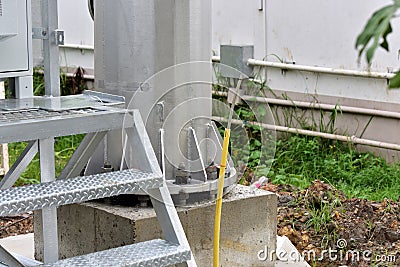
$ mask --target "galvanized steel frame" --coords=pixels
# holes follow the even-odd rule
[[[0,189],[6,189],[12,187],[13,185],[24,171],[35,156],[38,152],[38,141],[30,141],[28,145],[27,146],[13,165],[0,182]]]
[[[59,53],[59,48],[56,42],[56,30],[58,30],[58,0],[41,0],[42,27],[46,31],[47,39],[43,39],[44,68],[45,84],[45,94],[48,96],[53,96],[55,97],[60,96],[60,76]]]
[[[108,132],[96,132],[94,133],[88,133],[84,138],[62,171],[57,179],[63,179],[75,177],[79,176],[79,175],[93,154],[97,147],[104,138]]]
[[[58,244],[57,212],[56,207],[46,207],[43,205],[39,205],[42,207],[41,218],[42,222],[43,240],[44,249],[43,254],[44,263],[55,262],[58,260],[59,249]],[[55,180],[55,170],[54,137],[39,140],[40,168],[41,183],[47,183],[51,182]],[[22,206],[27,206],[24,202]],[[3,211],[6,209],[2,209]]]
[[[149,195],[155,211],[165,239],[175,244],[178,244],[190,250],[191,259],[182,264],[191,267],[197,267],[194,257],[190,249],[190,247],[171,196],[164,178],[162,187],[148,190]],[[148,170],[154,173],[162,174],[157,158],[153,149],[143,121],[138,110],[133,111],[134,128],[133,126],[134,131],[127,131],[128,136],[131,140],[132,144],[137,144],[139,147],[144,148],[144,154],[146,157],[147,161],[150,165]]]
[[[82,267],[114,266],[135,267],[173,266],[178,263],[190,259],[190,251],[186,248],[167,241],[157,239],[131,245],[98,252],[73,258],[63,260],[53,264],[44,265],[43,267],[63,267],[67,266]]]
[[[39,124],[42,131],[38,133],[26,133],[25,138],[33,136],[39,138],[39,141],[32,141],[25,154],[32,158],[37,151],[38,145],[41,157],[41,164],[42,182],[50,182],[55,180],[54,145],[54,137],[47,137],[51,134],[59,136],[69,133],[83,133],[94,131],[88,134],[72,157],[59,178],[58,183],[73,183],[74,179],[64,179],[75,176],[81,169],[84,163],[88,159],[109,130],[117,129],[126,126],[125,130],[129,140],[130,147],[135,149],[135,154],[141,156],[128,158],[130,168],[140,168],[146,171],[148,176],[145,180],[127,181],[118,185],[109,178],[112,185],[98,184],[97,190],[86,186],[84,192],[64,192],[56,197],[53,193],[49,197],[38,200],[36,192],[29,192],[33,197],[31,201],[21,202],[17,205],[12,205],[6,210],[3,206],[1,215],[10,214],[42,208],[41,214],[44,237],[44,262],[50,264],[58,260],[58,243],[56,206],[125,193],[131,193],[143,189],[149,194],[166,240],[179,246],[185,251],[181,254],[175,254],[176,257],[187,260],[191,257],[184,265],[189,266],[197,266],[194,259],[167,186],[145,128],[144,123],[138,110],[130,111],[115,109],[90,114],[83,117],[84,124],[80,124],[79,128],[66,122],[76,122],[81,120],[72,116],[68,116],[37,120],[32,120],[10,123],[5,125],[0,123],[0,130],[7,129],[11,127],[20,131],[27,129],[27,125],[33,126]],[[49,122],[57,122],[58,129],[45,129]],[[90,177],[75,178],[79,184],[82,180],[94,178]],[[104,120],[104,114],[112,116],[114,120]],[[28,160],[23,158],[19,161],[27,164]],[[0,140],[10,138],[2,134]],[[96,175],[110,177],[109,173]],[[23,190],[33,190],[34,186]],[[10,192],[19,189],[9,188]],[[80,199],[71,200],[79,195]],[[16,135],[17,140],[23,137]],[[71,185],[64,187],[71,189]],[[12,181],[4,181],[8,184]],[[175,257],[174,263],[178,262]],[[125,171],[132,172],[130,169]]]
[[[129,120],[124,121],[128,115],[125,110],[108,107],[103,107],[105,108],[94,113],[82,114],[77,113],[73,115],[51,117],[43,119],[31,119],[8,123],[0,122],[0,128],[2,133],[0,137],[0,143],[7,143],[24,141],[29,140],[37,140],[46,138],[64,136],[85,133],[108,131],[114,129],[120,129],[124,125],[127,127],[133,127]]]
[[[20,187],[15,187],[8,189],[2,191],[0,197],[0,216],[5,216],[17,214],[29,211],[38,210],[42,208],[51,208],[59,206],[83,202],[117,195],[137,192],[140,190],[145,190],[157,188],[163,185],[163,179],[161,175],[130,169],[127,170],[104,173],[81,177],[66,179]]]

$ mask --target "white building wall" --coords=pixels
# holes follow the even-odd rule
[[[356,38],[373,12],[379,8],[392,2],[391,0],[304,0],[300,1],[286,0],[212,0],[212,22],[213,26],[212,35],[212,46],[214,53],[219,55],[219,44],[253,44],[255,48],[255,58],[277,61],[276,56],[287,61],[294,61],[300,65],[318,66],[347,69],[368,70],[365,60],[358,63],[357,52],[354,47]],[[363,99],[373,99],[379,101],[398,102],[400,98],[400,90],[387,90],[387,80],[365,79],[298,72],[287,72],[283,75],[281,71],[276,69],[271,69],[267,71],[268,85],[272,88],[295,92],[310,93],[316,93],[322,95]],[[60,29],[65,29],[65,42],[67,47],[61,49],[60,57],[62,65],[72,67],[81,66],[89,70],[93,70],[93,52],[89,49],[76,49],[71,47],[80,45],[89,48],[93,46],[93,23],[87,9],[87,2],[82,0],[59,1],[59,21]],[[387,53],[379,48],[370,70],[384,72],[398,68],[400,64],[398,54],[400,47],[399,28],[394,24],[394,32],[389,38],[391,52]]]
[[[266,40],[265,15],[265,0],[212,0],[212,25],[213,29],[212,32],[213,44],[212,46],[214,53],[219,54],[219,45],[224,44],[255,45],[255,57],[262,59],[266,54],[266,48],[265,44]]]
[[[266,50],[268,55],[275,54],[287,61],[295,61],[298,65],[303,65],[362,70],[368,70],[368,66],[363,57],[359,64],[358,59],[358,54],[355,48],[356,38],[374,11],[393,2],[389,0],[327,0],[323,1],[309,0],[298,1],[284,0],[267,1],[266,12],[266,31],[267,39]],[[389,102],[400,102],[400,90],[387,90],[387,81],[383,80],[355,78],[330,75],[315,74],[293,71],[282,74],[281,70],[275,70],[271,69],[268,73],[268,83],[271,88],[281,89],[294,92],[315,93],[323,95]],[[393,22],[394,33],[390,35],[389,42],[391,51],[388,53],[382,49],[378,49],[371,68],[372,71],[386,72],[390,70],[397,69],[400,65],[398,54],[400,46],[399,34],[400,28]],[[273,57],[269,56],[267,60],[276,61]]]
[[[80,66],[92,72],[94,67],[94,55],[93,51],[94,41],[94,24],[89,14],[86,0],[58,0],[59,25],[59,29],[64,30],[65,34],[65,46],[60,47],[60,66],[73,68]],[[33,27],[41,27],[41,10],[40,1],[34,0],[32,3],[32,13]],[[41,50],[42,52],[42,42],[39,40],[33,40],[34,62],[35,65],[41,65],[43,60]],[[72,47],[82,46],[86,49],[79,49],[73,48]]]
[[[67,67],[75,67],[80,66],[86,69],[93,70],[94,62],[93,56],[94,54],[92,49],[94,45],[94,23],[90,16],[88,9],[88,5],[86,0],[64,0],[62,1],[58,1],[59,19],[59,28],[65,30],[65,46],[60,49],[60,65]],[[82,46],[85,49],[80,49],[72,48],[73,47]]]

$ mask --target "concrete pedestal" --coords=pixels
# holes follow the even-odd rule
[[[61,258],[71,257],[120,246],[162,237],[161,231],[154,210],[150,208],[139,208],[115,206],[94,202],[84,204],[65,206],[58,209],[58,218],[60,253]],[[221,227],[221,266],[274,266],[273,262],[261,262],[258,258],[258,252],[267,246],[272,250],[276,250],[277,216],[277,199],[275,194],[259,190],[253,194],[248,187],[236,186],[224,199]],[[209,203],[183,208],[178,208],[178,213],[195,257],[199,267],[212,266],[213,232],[215,203]],[[42,257],[41,225],[35,219],[35,256],[39,261]]]

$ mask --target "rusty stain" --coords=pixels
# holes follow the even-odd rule
[[[247,245],[244,244],[237,241],[226,239],[222,239],[220,244],[221,246],[221,248],[234,250],[235,251],[245,253],[250,253],[254,252],[254,247]],[[212,240],[201,240],[201,248],[204,250],[210,250],[213,248],[213,244]]]
[[[209,250],[213,249],[213,242],[210,238],[209,240],[201,240],[201,248],[204,250]]]
[[[236,251],[247,253],[251,253],[254,252],[254,247],[249,246],[239,242],[227,239],[223,239],[222,241],[221,239],[221,247],[224,248],[232,249]]]
[[[285,47],[283,48],[287,56],[287,59],[290,61],[294,61],[294,58],[289,48]]]

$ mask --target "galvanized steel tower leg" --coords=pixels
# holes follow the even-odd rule
[[[44,250],[43,254],[44,263],[50,263],[54,262],[58,260],[58,242],[57,219],[57,208],[43,208],[41,214],[42,218],[43,238],[43,246]],[[41,175],[41,182],[50,182],[55,180],[55,170],[54,147],[54,138],[45,139],[39,140],[40,165]]]

